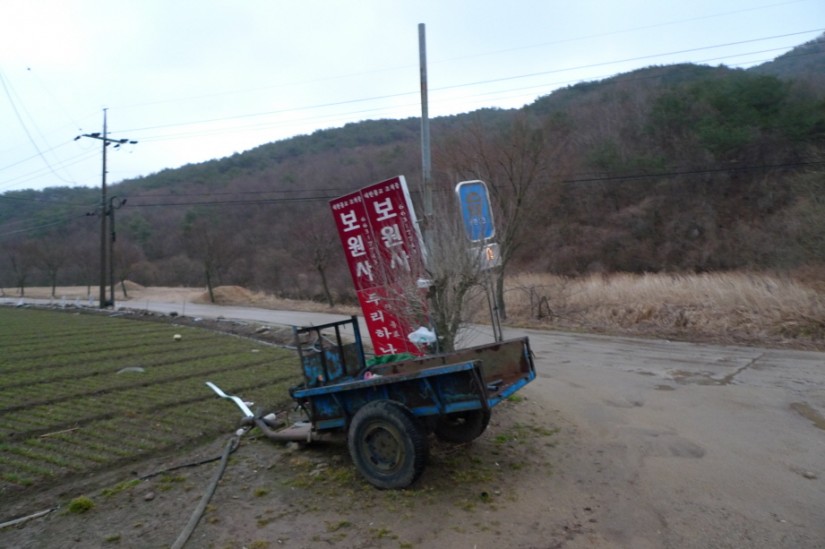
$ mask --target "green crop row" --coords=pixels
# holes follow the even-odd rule
[[[297,358],[292,352],[196,328],[164,325],[103,316],[0,307],[0,431],[0,503],[15,493],[58,481],[66,475],[87,474],[185,448],[235,429],[242,414],[233,403],[218,398],[204,383],[212,380],[224,390],[267,407],[284,406],[289,400],[288,389],[301,381]],[[180,342],[171,338],[176,332],[184,335]],[[118,371],[139,366],[144,371]]]
[[[25,405],[51,401],[55,399],[155,383],[198,375],[203,372],[209,372],[225,368],[241,367],[251,362],[259,362],[269,358],[276,359],[283,356],[283,351],[259,354],[245,353],[241,354],[235,351],[218,348],[214,350],[199,349],[195,355],[190,351],[187,357],[169,355],[170,362],[165,362],[162,355],[156,355],[151,363],[141,362],[140,371],[134,371],[135,366],[123,366],[127,362],[120,362],[116,371],[111,364],[94,364],[83,370],[78,370],[74,375],[52,379],[38,379],[37,372],[27,372],[23,374],[8,373],[4,376],[0,376],[0,386],[4,387],[0,392],[0,412]],[[2,377],[8,380],[4,385]]]
[[[175,381],[128,388],[97,394],[92,394],[52,403],[24,408],[5,413],[0,420],[0,435],[8,436],[24,434],[31,431],[54,430],[78,424],[84,424],[99,418],[119,414],[129,414],[151,409],[166,408],[173,406],[183,400],[200,400],[212,397],[211,392],[204,384],[206,380],[213,380],[221,386],[231,387],[265,383],[271,371],[270,364],[258,362],[212,372],[208,379],[203,376],[193,376]],[[38,425],[35,429],[20,430],[12,428],[13,425],[24,425],[36,420]]]
[[[147,360],[147,357],[173,355],[185,357],[192,352],[192,346],[182,349],[180,344],[175,342],[171,335],[161,341],[153,341],[146,343],[130,342],[127,338],[103,343],[98,341],[94,346],[82,349],[67,346],[50,350],[47,354],[35,356],[9,356],[5,353],[0,359],[0,370],[6,375],[35,371],[46,377],[66,375],[61,369],[70,369],[67,371],[84,370],[88,365],[118,363],[131,359]],[[188,343],[201,343],[198,347],[204,355],[210,350],[222,347],[213,337],[206,339],[195,339]],[[35,343],[34,347],[39,348]]]

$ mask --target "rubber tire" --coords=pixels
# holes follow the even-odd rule
[[[446,442],[457,443],[467,443],[479,437],[486,429],[489,423],[491,415],[490,411],[480,410],[452,413],[438,419],[434,426],[433,431],[438,439]]]
[[[394,489],[407,487],[417,479],[425,468],[429,451],[428,439],[421,425],[407,408],[395,401],[380,400],[367,403],[355,414],[348,431],[348,448],[354,464],[363,477],[370,483],[379,489]]]

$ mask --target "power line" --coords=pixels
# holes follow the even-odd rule
[[[558,180],[545,180],[544,184],[585,184],[602,182],[673,178],[685,176],[707,175],[745,171],[765,171],[785,169],[799,169],[825,166],[825,160],[813,160],[804,162],[793,162],[777,164],[736,166],[721,168],[710,168],[688,169],[649,173],[637,173],[588,177],[581,176]],[[135,198],[156,198],[151,195],[130,195],[130,207],[146,208],[159,207],[224,206],[263,206],[281,204],[293,204],[333,200],[342,193],[350,192],[352,188],[329,188],[306,192],[333,192],[337,194],[327,194],[305,197],[283,197],[262,199],[222,200],[198,200],[150,203],[135,203]],[[30,227],[0,233],[0,237],[36,231],[61,224],[73,219],[87,217],[87,213],[78,215],[74,213],[59,220]],[[175,196],[200,196],[206,199],[212,196],[219,196],[245,194],[269,194],[279,192],[292,192],[291,191],[250,191],[218,193],[186,194]],[[453,194],[453,189],[436,189],[436,192]],[[1,195],[0,199],[10,199]]]
[[[326,120],[338,119],[343,120],[356,114],[374,113],[387,110],[391,107],[378,107],[370,109],[351,110],[335,114],[310,117],[303,117],[287,122],[266,122],[238,127],[195,130],[173,134],[156,134],[141,138],[145,141],[157,141],[183,139],[194,136],[213,135],[225,135],[254,129],[305,123],[306,121],[315,119]],[[611,61],[493,79],[436,88],[432,91],[442,91],[557,73],[658,57],[680,53],[704,50],[798,35],[823,30],[815,29],[742,41],[671,52]],[[417,91],[338,101],[300,107],[179,123],[174,123],[152,126],[124,131],[143,131],[155,129],[192,126],[252,118],[261,118],[275,114],[296,113],[309,110],[390,99],[417,95]],[[491,92],[475,93],[460,99],[450,98],[449,102],[462,101],[466,106],[468,99],[492,95],[511,94],[516,91],[545,88],[551,86],[564,85],[564,81],[525,87],[512,87],[506,90]],[[43,172],[39,171],[19,176],[0,185],[7,187],[29,180],[40,176]],[[777,48],[773,50],[762,50],[718,57],[711,60],[723,59],[786,48]],[[64,161],[59,164],[63,167],[71,165],[77,162]],[[28,159],[42,157],[42,151]],[[24,162],[24,160],[0,169],[5,169]],[[419,104],[410,102],[408,106],[413,107]],[[398,109],[400,105],[393,105],[392,109]]]
[[[215,206],[219,205],[223,206],[230,205],[262,205],[286,203],[293,203],[310,202],[324,200],[331,200],[337,197],[335,195],[317,196],[293,198],[276,198],[251,200],[247,199],[243,200],[226,200],[204,201],[174,202],[144,204],[140,203],[134,204],[130,203],[130,207],[165,207],[188,206]],[[210,195],[202,195],[207,197]]]
[[[589,177],[581,177],[561,180],[562,183],[587,183],[632,180],[663,178],[671,178],[683,176],[716,174],[721,173],[729,173],[743,171],[765,171],[794,168],[800,168],[820,166],[825,166],[825,161],[810,161],[808,162],[797,162],[767,165],[757,165],[735,166],[720,168],[713,168],[695,169],[665,172],[643,173]]]
[[[571,71],[656,58],[667,56],[732,46],[823,31],[825,27],[816,29],[741,41],[648,55],[590,64],[517,75],[434,88],[431,91],[442,91],[500,82]],[[174,127],[204,124],[289,113],[387,99],[392,99],[405,96],[417,95],[419,91],[413,91],[344,100],[304,106],[251,113],[194,121],[182,122],[128,129],[123,132],[135,132]]]
[[[607,32],[580,36],[571,38],[540,43],[449,58],[431,60],[430,64],[434,65],[474,58],[485,57],[518,51],[593,39],[659,28],[689,22],[711,19],[742,13],[783,6],[802,2],[807,0],[793,0],[785,2],[776,3],[691,18],[669,21],[645,26],[633,27]],[[177,102],[187,102],[199,99],[237,95],[320,82],[325,82],[382,73],[413,69],[418,69],[418,65],[414,64],[401,65],[328,77],[317,78],[268,86],[231,90],[220,92],[140,103],[119,106],[120,109],[125,109]]]
[[[49,170],[44,168],[40,168],[32,172],[28,172],[6,180],[0,183],[0,188],[7,188],[13,185],[19,185],[28,181],[39,178],[46,174]],[[96,151],[85,151],[85,152],[71,158],[61,163],[60,166],[63,167],[74,165],[84,161],[96,155]]]
[[[648,55],[590,64],[525,74],[460,84],[438,88],[440,90],[451,89],[482,84],[493,83],[563,72],[585,69],[630,62],[639,61],[680,54],[745,44],[778,38],[782,38],[815,32],[822,32],[825,28],[819,28],[813,30],[803,31],[787,34],[715,45]]]
[[[226,135],[258,129],[262,130],[276,126],[280,128],[303,124],[311,120],[334,120],[333,116],[338,119],[346,120],[353,115],[386,111],[388,106],[344,112],[334,115],[324,115],[309,117],[303,117],[285,122],[268,122],[239,126],[217,128],[210,130],[194,130],[176,133],[160,134],[141,138],[145,142],[172,141],[180,139],[186,139],[194,136],[217,135]],[[481,93],[477,93],[459,98],[451,98],[446,101],[453,102],[461,101],[464,106],[468,105],[468,101],[479,102],[488,96],[506,94],[522,91],[551,88],[556,89],[563,86],[581,83],[581,79],[573,79],[553,82]],[[704,59],[693,63],[700,64],[749,55],[784,50],[788,47],[783,47]],[[657,75],[644,75],[646,76],[623,77],[624,81],[644,80],[657,78]],[[391,108],[396,109],[407,107],[416,108],[420,105],[416,102],[411,102],[402,105],[396,104]],[[589,81],[598,81],[618,76],[614,74],[606,74],[594,77]],[[823,52],[806,52],[787,56],[786,58],[820,54]],[[746,65],[770,61],[773,59],[763,59],[740,64]],[[431,103],[444,103],[437,99]],[[524,94],[518,94],[507,97],[518,97]],[[731,67],[735,67],[739,64],[727,64]],[[530,96],[535,100],[537,96]]]
[[[18,109],[17,103],[12,96],[12,91],[11,84],[5,76],[0,71],[0,81],[12,109],[20,125],[34,149],[37,151],[37,157],[41,158],[44,163],[52,174],[63,182],[73,183],[58,174],[33,137]],[[36,125],[34,126],[40,134],[41,138],[45,140]],[[21,102],[21,107],[24,108]]]
[[[55,200],[50,198],[46,199],[42,198],[32,198],[9,196],[6,194],[0,194],[0,200],[19,202],[27,202],[41,204],[45,206],[60,205],[83,207],[93,207],[88,204],[82,204],[74,202],[70,202],[61,200]],[[34,192],[40,192],[39,190]]]
[[[573,184],[661,178],[673,178],[683,176],[703,175],[747,171],[765,171],[785,169],[799,169],[809,167],[825,166],[825,160],[764,165],[733,166],[722,168],[707,168],[676,170],[664,172],[642,173],[633,173],[618,175],[608,175],[593,177],[576,177],[559,180],[546,180],[546,184],[567,183]],[[239,200],[230,200],[166,202],[147,204],[129,202],[131,207],[155,207],[233,205],[264,205],[286,203],[309,202],[323,200],[332,200],[340,194],[325,194],[316,196],[304,197],[282,197],[251,200],[247,199]],[[352,192],[352,188],[327,189],[325,190],[340,193]],[[215,195],[215,193],[201,194],[179,195],[177,196],[200,196],[204,198]],[[250,191],[248,194],[282,192],[280,191]],[[233,193],[216,193],[221,196]],[[133,195],[130,199],[137,198]]]
[[[318,188],[314,189],[295,189],[240,191],[211,192],[209,193],[176,193],[173,195],[168,195],[146,194],[142,195],[129,194],[130,199],[141,198],[165,198],[176,197],[199,196],[224,196],[253,195],[280,193],[292,194],[314,192],[347,192],[352,189],[338,188]]]
[[[452,58],[448,60],[435,61],[435,63],[449,61],[469,59],[518,51],[568,43],[624,34],[632,33],[643,30],[648,30],[690,22],[709,19],[775,7],[783,6],[800,2],[806,0],[792,0],[792,1],[753,7],[744,9],[672,21],[624,29],[602,33],[581,36],[565,39],[505,49]]]
[[[65,224],[67,222],[73,220],[87,217],[85,213],[81,215],[73,215],[60,219],[30,227],[0,233],[0,237],[8,236],[38,231],[42,229]]]

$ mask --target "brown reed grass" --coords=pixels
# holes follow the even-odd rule
[[[692,274],[628,274],[590,275],[574,279],[544,274],[524,274],[507,279],[505,298],[509,322],[550,328],[591,330],[599,332],[758,345],[825,348],[825,297],[810,285],[802,283],[787,275],[746,272]]]

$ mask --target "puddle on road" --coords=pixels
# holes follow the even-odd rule
[[[671,376],[676,383],[684,385],[691,384],[709,386],[727,386],[735,383],[735,378],[745,368],[741,368],[736,371],[729,374],[721,378],[713,377],[713,373],[709,372],[689,372],[678,370],[671,372]]]
[[[676,370],[669,373],[676,383],[683,385],[691,384],[700,385],[728,385],[732,380],[732,376],[719,379],[714,378],[712,372],[691,372],[680,370]]]
[[[746,364],[721,378],[713,377],[713,372],[704,371],[694,372],[679,370],[672,371],[671,375],[674,381],[679,384],[690,384],[716,386],[726,386],[736,383],[736,377],[750,368],[755,367],[758,361],[762,358],[764,354],[758,356],[753,358]]]
[[[803,402],[797,402],[790,405],[791,409],[798,413],[798,414],[812,422],[814,426],[825,431],[825,418],[814,409],[807,403]]]

